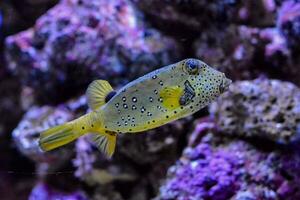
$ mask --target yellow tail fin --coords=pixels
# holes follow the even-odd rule
[[[42,150],[45,151],[49,151],[66,144],[71,142],[89,131],[90,131],[90,127],[89,120],[90,115],[89,114],[81,117],[73,121],[60,125],[56,126],[45,131],[40,134],[39,144]]]
[[[43,151],[49,151],[56,148],[66,144],[73,141],[74,140],[81,135],[76,134],[74,131],[71,123],[66,123],[61,125],[60,125],[49,129],[41,133],[40,137],[39,144]]]

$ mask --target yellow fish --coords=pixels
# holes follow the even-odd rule
[[[93,111],[79,118],[72,121],[49,129],[41,133],[39,143],[42,150],[47,151],[51,150],[68,143],[87,133],[93,133],[93,140],[99,149],[108,156],[111,157],[115,151],[116,137],[118,133],[134,133],[152,129],[186,116],[190,115],[204,107],[214,100],[229,87],[231,80],[226,78],[224,74],[210,67],[203,62],[197,59],[186,59],[179,62],[161,68],[147,74],[129,83],[116,92],[106,80],[96,80],[91,83],[87,90],[87,98],[89,106]]]

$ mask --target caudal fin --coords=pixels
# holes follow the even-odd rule
[[[39,144],[42,150],[45,151],[49,151],[56,148],[71,142],[79,137],[81,135],[74,130],[72,122],[69,122],[49,129],[41,133],[39,141]]]

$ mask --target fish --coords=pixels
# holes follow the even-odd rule
[[[155,70],[129,83],[118,90],[114,90],[107,80],[94,80],[87,88],[86,95],[88,104],[92,111],[70,122],[50,128],[41,133],[39,140],[39,145],[43,151],[50,151],[73,141],[79,137],[88,133],[92,133],[92,139],[97,148],[108,157],[112,157],[115,151],[117,135],[123,133],[137,133],[142,132],[162,126],[168,123],[193,114],[206,106],[217,98],[228,89],[232,81],[225,76],[225,74],[211,67],[199,59],[189,58]]]

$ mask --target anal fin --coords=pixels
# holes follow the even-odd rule
[[[115,150],[116,142],[116,138],[117,134],[115,132],[111,132],[107,131],[106,132],[102,134],[103,133],[98,134],[98,133],[93,134],[93,138],[92,139],[95,144],[100,151],[104,153],[107,157],[111,158]]]

